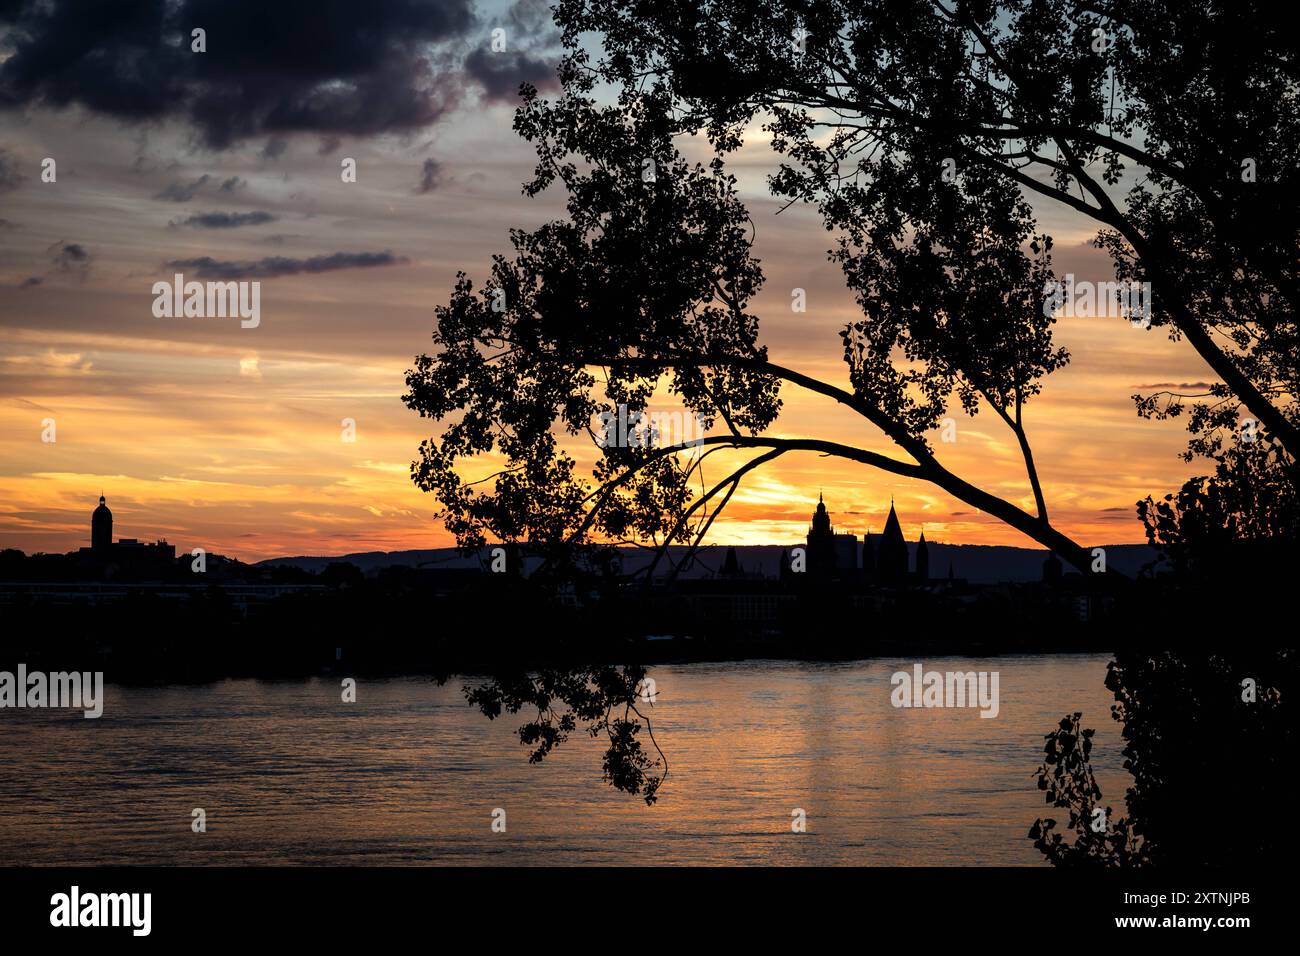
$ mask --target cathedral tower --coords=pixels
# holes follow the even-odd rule
[[[92,552],[98,557],[106,557],[112,552],[112,514],[106,505],[104,495],[100,495],[98,507],[92,512],[92,527],[91,544]]]
[[[810,574],[828,576],[833,573],[836,567],[834,533],[824,501],[823,496],[819,495],[819,502],[813,515],[812,522],[807,535],[807,569]]]
[[[900,524],[891,497],[891,506],[877,550],[877,577],[881,584],[896,586],[903,584],[907,577],[908,569],[908,555]]]

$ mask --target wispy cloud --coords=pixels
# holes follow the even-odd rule
[[[227,280],[271,278],[306,273],[321,273],[347,269],[380,267],[404,264],[410,260],[386,250],[382,252],[340,252],[329,255],[298,259],[286,257],[266,257],[258,260],[224,261],[205,256],[196,258],[172,260],[166,263],[167,267],[175,270],[195,273],[199,278]]]
[[[277,217],[265,211],[237,212],[232,213],[218,212],[197,213],[182,220],[174,221],[172,225],[186,226],[194,228],[213,229],[225,229],[264,224],[276,221]]]
[[[0,148],[0,194],[16,189],[24,177],[19,170],[17,161],[13,154],[4,148]]]
[[[423,164],[420,184],[416,187],[416,192],[420,194],[426,194],[438,188],[442,181],[442,170],[440,164],[432,158],[426,158]]]
[[[158,200],[182,203],[190,201],[211,179],[210,174],[204,174],[189,183],[173,181],[153,197]]]
[[[1202,381],[1195,382],[1164,382],[1148,384],[1142,384],[1130,386],[1131,388],[1139,390],[1174,389],[1189,391],[1205,391],[1211,388],[1213,384]]]

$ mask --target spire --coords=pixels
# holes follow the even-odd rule
[[[901,526],[895,510],[891,502],[891,508],[886,521],[883,536],[887,538],[897,537],[898,540],[902,540]]]
[[[876,564],[879,581],[884,584],[899,584],[906,578],[908,570],[908,550],[902,534],[901,527],[891,495],[891,507],[876,550]]]

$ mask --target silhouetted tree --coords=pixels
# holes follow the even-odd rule
[[[1069,809],[1067,841],[1051,818],[1037,820],[1028,835],[1054,865],[1254,866],[1292,859],[1298,839],[1292,829],[1272,825],[1280,780],[1288,778],[1298,736],[1293,711],[1283,706],[1283,698],[1296,692],[1300,658],[1295,651],[1255,647],[1239,641],[1230,649],[1199,647],[1160,652],[1132,651],[1119,653],[1108,669],[1107,686],[1116,696],[1112,717],[1123,724],[1124,766],[1134,778],[1126,793],[1127,817],[1115,817],[1108,806],[1104,832],[1093,830],[1093,813],[1102,797],[1090,770],[1092,731],[1081,729],[1080,714],[1068,715],[1047,738],[1045,762],[1037,774],[1050,804]]]
[[[659,82],[684,131],[704,130],[721,150],[737,149],[752,122],[770,130],[772,148],[789,161],[771,181],[777,194],[818,204],[830,229],[860,230],[896,202],[898,220],[925,218],[924,190],[898,189],[892,171],[931,182],[948,160],[964,175],[980,170],[1095,221],[1121,280],[1150,281],[1156,294],[1150,325],[1190,344],[1219,378],[1192,409],[1192,450],[1246,413],[1281,451],[1286,479],[1300,485],[1296,313],[1300,306],[1300,91],[1295,44],[1289,28],[1268,4],[1145,0],[1014,2],[894,0],[560,0],[556,15],[573,50],[571,69],[628,90]],[[1161,391],[1138,399],[1143,414],[1179,414],[1186,396]],[[600,37],[595,62],[577,43],[587,33]]]
[[[560,0],[556,10],[570,55],[562,67],[563,96],[548,104],[527,86],[515,126],[539,154],[530,196],[558,182],[567,192],[567,218],[516,232],[481,289],[461,274],[449,304],[438,308],[434,355],[419,355],[407,378],[407,405],[444,426],[422,445],[411,476],[441,501],[447,526],[463,546],[520,541],[552,563],[595,540],[647,543],[658,550],[649,579],[672,543],[698,544],[748,473],[791,451],[831,455],[928,482],[1026,534],[1085,572],[1091,555],[1052,525],[1027,436],[1023,408],[1068,356],[1051,342],[1051,317],[1042,315],[1052,249],[1024,196],[1033,193],[1095,221],[1121,281],[1152,282],[1156,294],[1144,322],[1190,344],[1220,379],[1192,412],[1190,454],[1204,454],[1234,417],[1249,412],[1276,460],[1269,473],[1297,486],[1295,309],[1300,303],[1296,154],[1300,151],[1293,43],[1268,10],[1215,3],[940,3],[873,0]],[[850,391],[770,360],[750,305],[764,278],[751,252],[752,225],[723,162],[757,123],[784,161],[770,182],[776,196],[814,204],[839,242],[833,251],[863,311],[841,333]],[[969,414],[989,408],[1016,437],[1035,504],[1033,514],[947,471],[928,437],[953,403]],[[897,456],[828,440],[773,435],[782,387],[806,388],[857,412],[891,442]],[[664,388],[718,433],[683,446],[609,443],[592,421],[639,413]],[[705,481],[704,462],[720,451],[755,453],[719,481]],[[1186,396],[1137,396],[1142,415],[1177,416]],[[687,163],[675,144],[702,131],[714,151],[705,163]],[[599,447],[588,475],[564,444],[583,434]],[[1178,522],[1153,504],[1143,514]],[[599,53],[581,45],[594,34]]]
[[[1049,804],[1069,811],[1066,827],[1074,837],[1069,841],[1056,828],[1057,822],[1054,818],[1038,819],[1028,833],[1035,845],[1053,865],[1075,867],[1132,865],[1143,860],[1143,848],[1130,819],[1113,817],[1113,807],[1101,805],[1102,794],[1091,769],[1090,760],[1094,730],[1080,728],[1081,712],[1063,717],[1055,731],[1046,736],[1044,764],[1038,770],[1038,786]]]
[[[1220,600],[1221,591],[1240,585],[1261,588],[1281,584],[1294,565],[1296,543],[1300,540],[1300,495],[1288,478],[1286,454],[1276,442],[1259,440],[1222,446],[1205,451],[1216,463],[1213,475],[1190,478],[1177,493],[1156,501],[1149,496],[1138,504],[1149,543],[1159,548],[1185,583],[1213,589],[1203,592],[1212,600]]]
[[[639,666],[579,666],[567,668],[548,668],[535,672],[498,675],[485,682],[466,687],[466,698],[491,720],[504,713],[535,712],[535,716],[518,729],[520,742],[532,748],[528,761],[537,764],[581,725],[591,737],[604,737],[607,745],[603,761],[604,779],[618,790],[640,795],[652,805],[668,772],[668,760],[655,742],[650,721],[638,706],[651,703],[642,685],[646,672]],[[650,755],[639,737],[643,724],[656,756]]]
[[[333,587],[358,587],[364,580],[364,575],[358,567],[350,562],[330,562],[319,574],[319,583]]]
[[[515,125],[537,147],[539,162],[530,194],[560,180],[568,192],[568,217],[531,232],[512,231],[513,257],[496,256],[490,281],[479,291],[462,274],[450,303],[437,309],[436,354],[418,356],[403,400],[422,415],[446,422],[440,434],[423,442],[412,472],[416,484],[439,495],[447,526],[468,549],[494,538],[552,556],[593,539],[648,542],[659,549],[647,578],[673,543],[697,544],[748,472],[790,452],[811,450],[928,481],[1026,533],[1087,571],[1092,556],[1050,523],[1023,423],[1023,407],[1040,389],[1040,380],[1068,359],[1053,343],[1040,295],[1050,272],[1048,238],[1032,236],[1030,210],[1015,188],[986,175],[971,175],[961,190],[899,175],[899,189],[926,192],[931,214],[905,223],[881,209],[870,253],[848,241],[839,252],[864,313],[841,334],[853,392],[772,362],[758,340],[759,318],[748,308],[764,277],[751,252],[751,222],[720,159],[691,165],[676,151],[670,103],[659,88],[629,93],[610,107],[578,95],[590,81],[581,73],[569,76],[569,94],[557,104],[543,102],[528,88]],[[943,467],[929,438],[950,402],[993,409],[1015,435],[1024,456],[1038,514],[975,486]],[[782,383],[835,399],[880,429],[903,457],[822,439],[773,436]],[[642,414],[659,388],[674,392],[713,434],[679,443],[607,440],[614,431],[592,426]],[[723,449],[759,453],[710,487],[702,465]],[[558,438],[589,435],[598,452],[588,480]],[[490,455],[506,466],[472,483],[462,474]]]

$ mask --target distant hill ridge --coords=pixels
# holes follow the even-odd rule
[[[993,545],[953,545],[929,542],[931,578],[946,578],[951,564],[954,576],[976,584],[1035,581],[1041,578],[1043,561],[1049,556],[1047,550]],[[275,558],[257,562],[257,566],[292,566],[318,574],[332,563],[351,563],[366,573],[393,566],[457,569],[483,568],[490,560],[490,549],[484,548],[479,556],[462,556],[454,547],[390,552],[361,552],[335,556],[296,556]],[[778,578],[781,555],[790,549],[790,545],[752,545],[734,547],[743,572]],[[1157,559],[1156,550],[1144,544],[1104,545],[1108,567],[1130,576]],[[706,578],[721,567],[728,546],[713,545],[700,548],[693,567],[681,573],[682,578]],[[618,548],[625,572],[632,573],[650,562],[650,552],[633,548]],[[915,542],[908,542],[909,566],[915,566]],[[676,546],[669,551],[675,557],[685,554],[686,546]],[[1066,564],[1066,574],[1073,570]],[[666,561],[660,569],[667,570]]]

